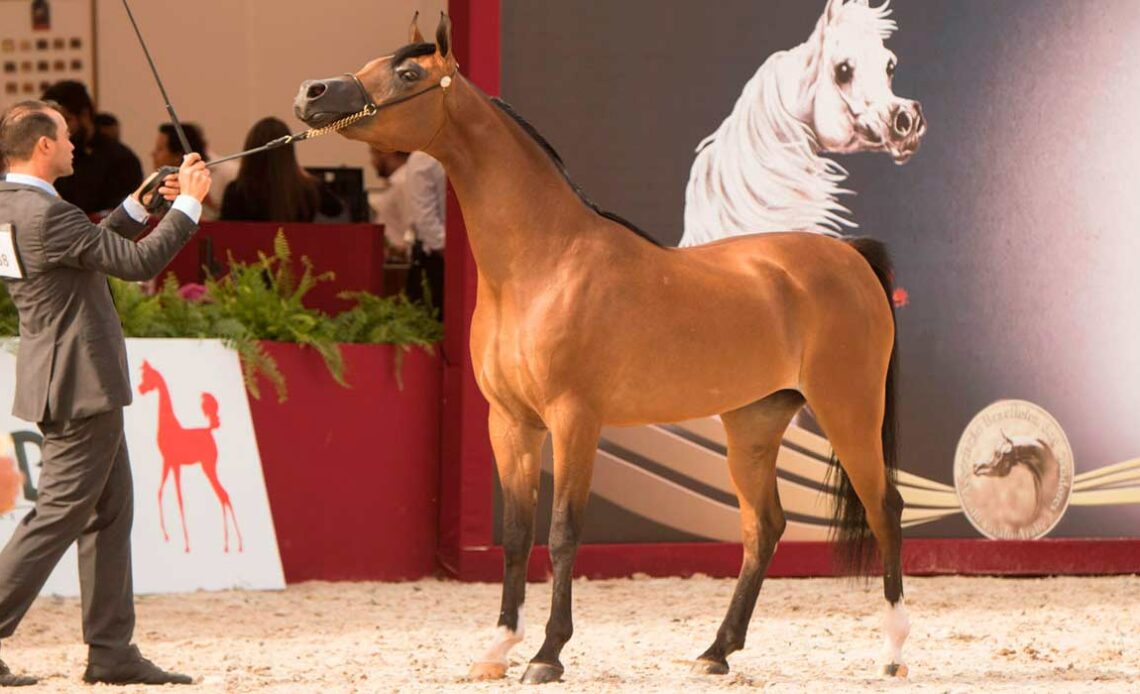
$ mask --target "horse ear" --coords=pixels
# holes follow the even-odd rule
[[[436,31],[436,41],[441,57],[448,57],[451,47],[451,23],[449,18],[445,13],[441,12],[440,21]]]
[[[814,49],[812,55],[815,56],[821,55],[824,43],[824,37],[827,27],[835,23],[844,4],[845,0],[828,0],[827,4],[814,29],[812,34],[809,38],[806,43]]]
[[[418,26],[418,21],[419,11],[417,10],[414,14],[413,18],[411,21],[409,29],[409,43],[424,43],[425,40]]]
[[[823,15],[824,24],[830,25],[835,23],[843,7],[845,0],[829,0]]]

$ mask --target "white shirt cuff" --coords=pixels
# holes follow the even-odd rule
[[[187,195],[178,195],[172,205],[172,209],[178,210],[182,212],[196,224],[199,223],[202,211],[202,204],[196,199]]]
[[[123,201],[122,206],[125,212],[134,220],[139,223],[145,223],[148,219],[149,215],[145,207],[132,196],[130,196]]]

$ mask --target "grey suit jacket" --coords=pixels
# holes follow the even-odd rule
[[[130,404],[132,397],[123,332],[107,283],[107,275],[135,281],[154,278],[193,235],[198,225],[180,211],[171,210],[152,233],[137,243],[132,240],[146,228],[119,207],[97,226],[78,208],[36,187],[0,181],[0,224],[11,224],[24,279],[4,279],[20,317],[20,338],[13,415],[29,421],[63,421],[86,417]]]

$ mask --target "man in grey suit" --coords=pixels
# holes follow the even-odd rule
[[[71,174],[72,146],[65,120],[51,104],[25,101],[11,108],[0,123],[0,148],[7,159],[7,177],[0,185],[0,274],[21,316],[14,415],[38,423],[44,437],[38,499],[0,554],[0,639],[10,637],[66,549],[78,540],[84,641],[89,645],[86,683],[191,684],[189,676],[166,672],[143,657],[132,643],[134,619],[130,541],[133,507],[132,482],[121,411],[132,399],[123,333],[107,284],[107,275],[141,281],[156,276],[196,231],[203,197],[209,192],[210,174],[196,154],[186,156],[177,176],[168,177],[159,192],[174,202],[171,210],[152,233],[136,243],[147,216],[137,191],[97,226],[78,208],[60,199],[53,186],[55,179]],[[0,660],[0,687],[34,684],[35,678],[14,675]]]

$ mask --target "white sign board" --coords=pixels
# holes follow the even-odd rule
[[[134,482],[135,504],[132,540],[135,591],[139,593],[179,592],[236,588],[283,589],[284,578],[247,397],[237,355],[215,340],[165,339],[129,339],[126,343],[135,403],[125,410],[125,425]],[[38,427],[11,416],[16,368],[14,349],[0,349],[0,466],[17,466],[28,481],[13,492],[16,508],[0,517],[0,544],[6,543],[20,519],[33,507],[41,462]],[[43,590],[45,594],[78,595],[78,573],[74,545],[60,563]],[[0,508],[8,506],[12,498],[0,499]]]

